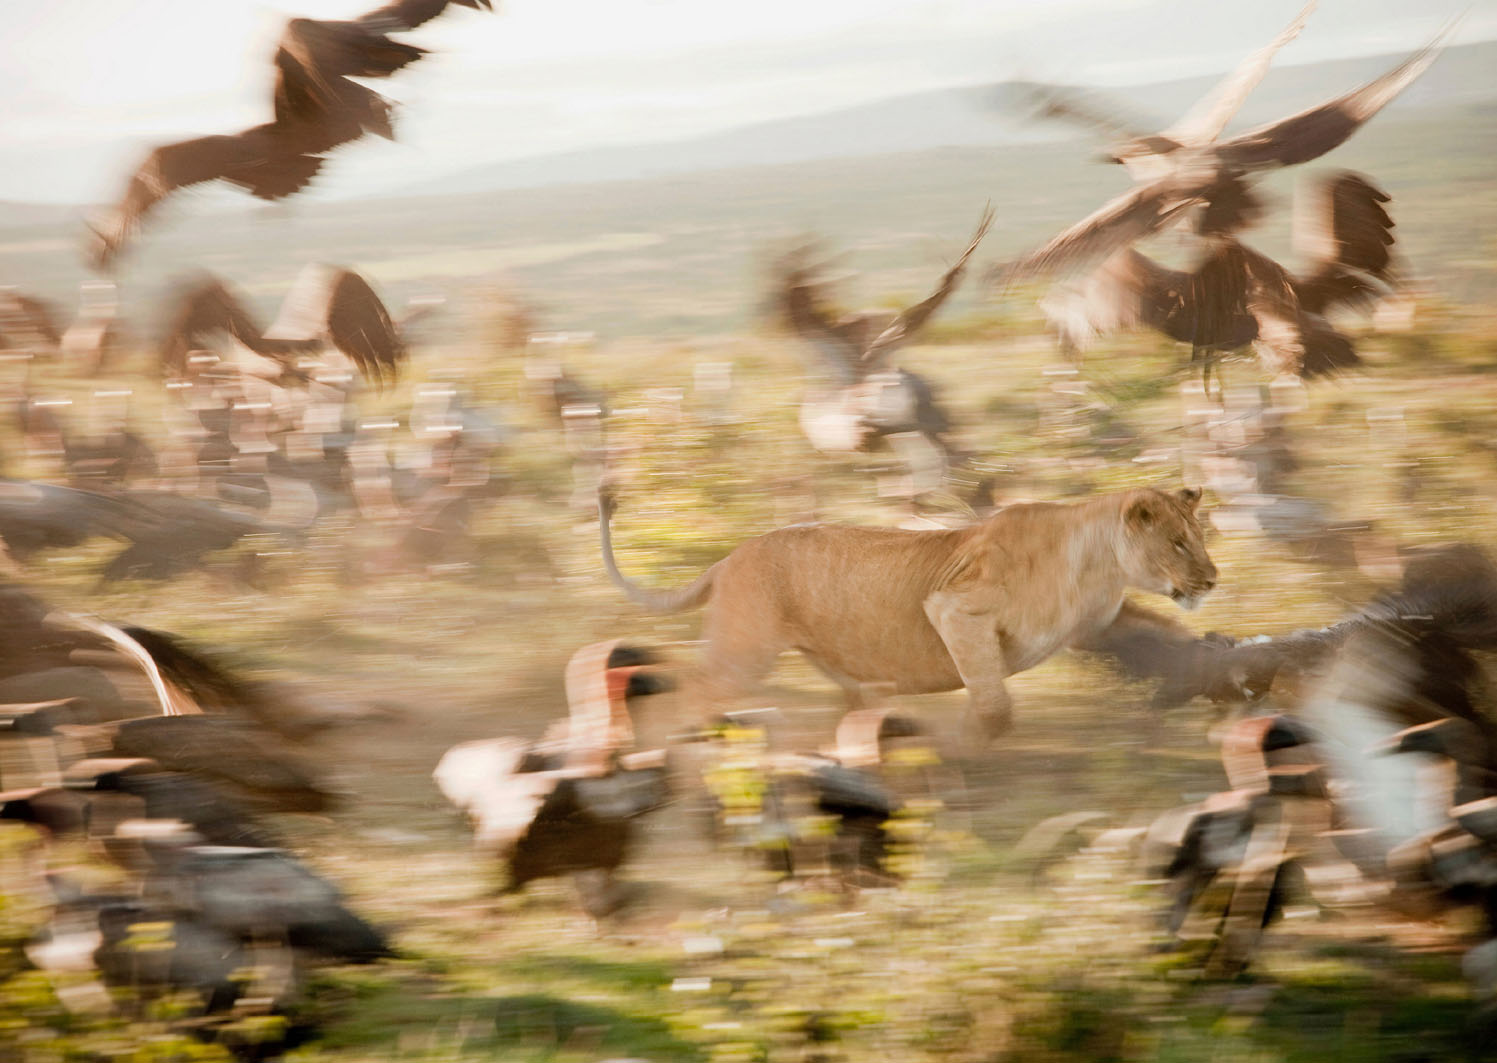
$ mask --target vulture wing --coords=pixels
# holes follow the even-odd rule
[[[1183,188],[1174,178],[1166,177],[1135,188],[1115,198],[1041,247],[998,270],[999,283],[1004,285],[1118,250],[1161,229],[1185,210],[1197,203],[1204,193],[1201,189]]]
[[[1171,312],[1184,309],[1192,287],[1190,274],[1165,267],[1132,248],[1126,248],[1111,255],[1079,285],[1052,293],[1040,302],[1041,308],[1069,345],[1077,351],[1085,350],[1098,336],[1148,325],[1158,327]]]
[[[177,284],[174,295],[175,307],[161,349],[161,364],[166,373],[179,376],[185,374],[189,352],[200,347],[206,338],[216,333],[225,333],[252,349],[260,344],[261,329],[238,298],[217,278],[206,274],[198,278]]]
[[[944,274],[935,290],[924,300],[904,310],[864,351],[861,359],[864,365],[870,367],[878,366],[895,350],[915,335],[954,292],[962,277],[968,261],[987,233],[994,218],[994,210],[989,206],[985,210],[971,240],[958,259]]]
[[[328,807],[332,798],[311,766],[263,734],[257,727],[240,719],[223,715],[204,714],[142,717],[106,726],[116,755],[148,757],[167,769],[192,774],[253,802],[288,811],[319,811]]]
[[[278,199],[303,189],[321,167],[322,159],[295,149],[282,129],[268,124],[238,134],[202,137],[154,148],[132,177],[122,200],[94,225],[94,238],[89,257],[96,268],[110,270],[120,250],[159,202],[181,188],[218,179],[227,180],[264,199]]]
[[[395,0],[360,17],[357,22],[361,25],[381,33],[413,29],[442,14],[450,3],[476,10],[492,10],[492,0]]]
[[[328,150],[367,131],[391,137],[390,103],[374,91],[347,79],[351,76],[384,78],[424,55],[425,50],[398,42],[356,23],[296,19],[289,22],[274,57],[276,76],[274,102],[276,123],[309,139],[313,150]]]
[[[279,317],[265,334],[266,339],[305,342],[325,339],[352,360],[365,378],[381,384],[395,377],[407,351],[390,314],[366,280],[348,269],[313,263],[305,267],[283,303]]]
[[[1309,311],[1322,314],[1333,305],[1363,306],[1377,298],[1393,279],[1394,224],[1385,206],[1392,198],[1366,177],[1347,171],[1319,180],[1311,194],[1302,196],[1294,233],[1297,248],[1312,260],[1311,269],[1294,283],[1302,305]]]
[[[1237,254],[1241,256],[1245,267],[1247,308],[1258,323],[1257,352],[1264,367],[1275,374],[1288,373],[1303,377],[1329,376],[1362,363],[1350,341],[1318,314],[1310,312],[1301,304],[1292,276],[1276,262],[1239,244],[1233,244]]]
[[[859,364],[863,350],[850,337],[848,331],[826,313],[816,298],[817,283],[812,276],[812,270],[806,263],[806,249],[801,249],[791,255],[786,264],[778,299],[783,319],[795,333],[814,347],[821,356],[822,363],[845,382],[855,382],[861,375]]]
[[[162,673],[151,654],[138,641],[122,630],[104,622],[83,615],[66,614],[66,620],[73,625],[97,635],[112,645],[122,654],[141,668],[156,694],[164,716],[178,716],[200,714],[203,710],[189,693]]]
[[[1294,19],[1266,46],[1250,56],[1218,84],[1181,119],[1163,131],[1161,135],[1181,145],[1192,146],[1214,142],[1266,74],[1278,51],[1297,37],[1317,5],[1318,0],[1310,0]]]
[[[1299,164],[1318,158],[1347,140],[1364,124],[1423,74],[1442,51],[1441,43],[1453,28],[1449,25],[1429,44],[1383,75],[1342,96],[1289,117],[1222,142],[1217,150],[1218,158],[1228,167],[1238,170],[1265,169]]]

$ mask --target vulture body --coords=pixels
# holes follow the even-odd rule
[[[439,790],[473,822],[476,844],[498,856],[507,870],[509,892],[540,878],[600,873],[601,889],[579,879],[584,903],[594,917],[610,913],[623,899],[612,878],[633,848],[636,818],[662,805],[670,797],[664,766],[627,767],[624,762],[635,739],[628,701],[671,688],[665,677],[649,670],[656,658],[650,651],[611,641],[583,647],[568,664],[567,685],[570,715],[553,738],[537,743],[511,738],[475,741],[451,748],[433,772]]]
[[[1325,314],[1338,307],[1363,307],[1391,289],[1394,282],[1393,223],[1385,207],[1390,197],[1364,176],[1344,171],[1320,180],[1301,212],[1296,241],[1314,256],[1306,270],[1294,275],[1268,257],[1229,236],[1210,241],[1205,259],[1191,271],[1171,270],[1130,247],[1117,252],[1079,286],[1048,296],[1041,305],[1060,332],[1062,347],[1074,353],[1085,349],[1097,335],[1118,329],[1149,327],[1192,347],[1192,362],[1209,361],[1213,352],[1231,352],[1254,344],[1268,369],[1308,377],[1328,375],[1361,363],[1348,339],[1326,320]]]

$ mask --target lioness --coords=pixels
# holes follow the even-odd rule
[[[1123,591],[1130,587],[1169,596],[1189,610],[1214,587],[1217,577],[1195,513],[1201,492],[1138,489],[1070,504],[1033,503],[1009,506],[979,524],[956,530],[915,531],[826,524],[792,525],[746,541],[685,588],[671,592],[643,589],[620,574],[613,554],[609,522],[616,504],[607,490],[599,494],[603,562],[612,581],[637,603],[659,612],[681,611],[711,601],[703,632],[706,650],[687,688],[688,703],[699,709],[748,693],[772,670],[781,652],[796,649],[845,690],[851,708],[859,707],[861,684],[882,684],[903,695],[967,688],[974,720],[990,738],[1013,725],[1005,678],[1038,665],[1063,647],[1104,646],[1130,626],[1184,628],[1126,601]]]

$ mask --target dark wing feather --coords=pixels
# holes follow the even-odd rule
[[[492,10],[492,0],[396,0],[359,17],[358,23],[384,33],[413,29],[442,14],[450,3],[476,10]]]
[[[365,378],[380,384],[394,380],[407,353],[402,339],[386,307],[366,280],[352,271],[342,269],[334,287],[328,315],[328,334],[333,345],[354,361]]]
[[[1157,231],[1200,199],[1199,189],[1183,189],[1174,178],[1163,178],[1125,192],[1044,245],[1002,268],[998,275],[999,283],[1004,285],[1063,266],[1115,251]]]
[[[290,811],[319,811],[329,806],[331,797],[311,765],[261,734],[256,727],[234,717],[214,715],[165,715],[132,719],[112,726],[112,748],[117,755],[148,757],[168,770],[186,772],[255,802]]]
[[[1442,51],[1440,44],[1454,26],[1445,29],[1429,44],[1383,75],[1342,96],[1289,117],[1221,142],[1217,152],[1218,158],[1230,168],[1241,170],[1263,169],[1304,163],[1325,154],[1348,139],[1364,124],[1424,73]]]
[[[1262,81],[1278,51],[1297,37],[1317,5],[1317,0],[1310,0],[1294,19],[1267,45],[1247,58],[1218,84],[1181,119],[1163,131],[1160,135],[1183,145],[1205,144],[1214,141],[1237,112],[1253,89]]]
[[[783,320],[799,336],[811,344],[822,356],[823,362],[846,382],[853,382],[862,375],[858,364],[863,350],[850,336],[845,326],[833,320],[819,304],[811,268],[806,264],[807,250],[800,249],[789,256],[783,266],[783,275],[778,294],[779,309]]]
[[[861,360],[866,367],[878,366],[885,358],[917,333],[955,290],[961,279],[967,264],[991,226],[994,216],[993,208],[988,205],[971,240],[958,259],[943,275],[935,290],[924,300],[904,310],[863,352]]]
[[[1046,298],[1043,306],[1047,315],[1073,347],[1083,351],[1095,336],[1118,330],[1147,326],[1197,349],[1235,350],[1253,341],[1257,330],[1249,310],[1250,275],[1239,244],[1228,242],[1220,245],[1192,272],[1169,269],[1129,247],[1113,255],[1078,288]]]
[[[356,23],[299,19],[290,21],[274,57],[277,74],[273,100],[277,124],[308,139],[311,151],[326,151],[367,131],[390,137],[390,103],[374,91],[347,79],[352,76],[384,78],[424,55],[425,50],[389,39]]]
[[[163,677],[173,682],[186,691],[206,711],[229,712],[256,700],[252,686],[209,659],[175,635],[139,627],[124,627],[123,631],[151,657]]]
[[[36,549],[51,546],[75,546],[95,535],[127,539],[140,527],[145,513],[133,502],[117,496],[50,484],[21,481],[0,481],[0,536],[12,552],[22,556]]]
[[[305,188],[320,167],[323,160],[296,148],[283,129],[267,124],[237,134],[202,137],[154,148],[132,177],[121,202],[93,227],[95,240],[89,252],[92,263],[99,269],[110,269],[119,251],[159,202],[183,187],[220,179],[239,185],[259,198],[278,199]]]
[[[1313,260],[1310,270],[1295,283],[1302,306],[1310,312],[1323,313],[1334,305],[1365,305],[1376,299],[1393,279],[1394,224],[1385,206],[1392,198],[1366,177],[1347,171],[1320,180],[1297,220],[1295,235],[1297,246]]]
[[[324,338],[350,358],[365,378],[380,383],[394,379],[406,354],[404,343],[386,307],[365,279],[348,269],[313,263],[305,267],[285,299],[276,321],[265,333],[267,340],[306,343]]]
[[[1271,373],[1290,373],[1303,377],[1329,376],[1362,363],[1351,342],[1318,314],[1309,312],[1300,302],[1292,276],[1276,262],[1239,244],[1234,244],[1246,272],[1246,308],[1258,323],[1256,345],[1260,360]]]
[[[236,296],[217,278],[206,274],[197,279],[179,284],[176,289],[175,306],[161,349],[161,365],[168,374],[181,375],[185,374],[188,352],[200,347],[205,338],[215,333],[225,333],[252,349],[259,348],[262,330]]]

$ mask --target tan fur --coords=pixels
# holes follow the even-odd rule
[[[753,690],[786,650],[798,650],[844,689],[852,706],[860,705],[859,688],[868,683],[888,684],[898,694],[918,694],[968,688],[974,717],[991,736],[1012,726],[1006,677],[1036,666],[1064,647],[1084,645],[1119,619],[1128,587],[1193,601],[1214,587],[1217,572],[1207,553],[1195,511],[1200,492],[1143,490],[1102,496],[1072,505],[1038,503],[1009,506],[980,524],[963,529],[918,531],[823,524],[790,526],[747,541],[680,592],[652,592],[630,583],[615,567],[607,523],[613,505],[606,496],[601,505],[604,560],[611,577],[633,600],[662,612],[709,603],[704,626],[705,653],[687,689],[688,704],[704,713]]]

